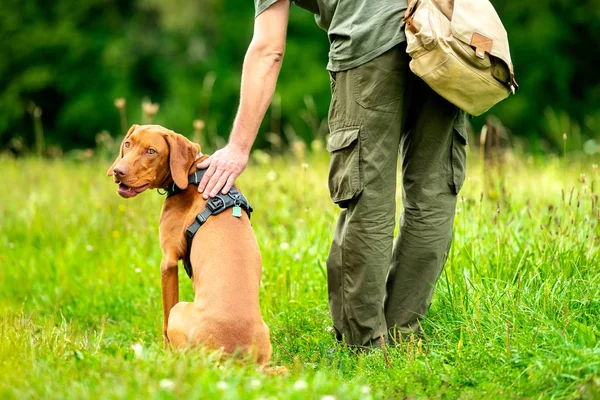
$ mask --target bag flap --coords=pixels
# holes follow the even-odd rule
[[[347,147],[351,144],[356,140],[357,140],[360,129],[359,127],[347,127],[338,129],[331,133],[327,145],[327,150],[330,152],[338,150]]]
[[[463,42],[472,45],[476,50],[476,56],[483,58],[483,52],[486,52],[504,61],[512,75],[513,71],[509,49],[507,33],[499,17],[492,4],[487,0],[455,0],[454,5],[454,11],[452,16],[451,27],[453,35]]]

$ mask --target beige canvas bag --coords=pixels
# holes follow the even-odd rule
[[[474,115],[479,115],[518,90],[510,55],[507,34],[492,4],[487,0],[410,0],[404,19],[407,42],[407,53],[411,56],[410,67],[411,71],[422,79],[434,90],[443,97],[468,113]]]

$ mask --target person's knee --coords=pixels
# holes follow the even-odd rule
[[[406,200],[403,209],[403,219],[405,222],[415,226],[430,227],[437,227],[452,223],[455,213],[457,195],[447,193],[425,201],[416,201]]]

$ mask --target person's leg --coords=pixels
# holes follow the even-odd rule
[[[379,346],[381,336],[388,338],[383,305],[386,289],[385,285],[392,254],[393,233],[395,224],[395,198],[397,161],[403,111],[406,74],[408,68],[406,55],[401,47],[397,47],[368,63],[352,70],[332,74],[332,102],[329,115],[330,135],[328,146],[330,153],[329,187],[332,199],[343,209],[340,214],[327,263],[329,301],[332,318],[339,340],[343,336],[347,344],[357,346]]]
[[[465,179],[466,148],[465,113],[439,96],[418,78],[413,75],[408,79],[411,98],[411,107],[407,114],[406,127],[401,140],[402,177],[403,181],[403,212],[400,221],[400,230],[394,245],[393,256],[387,284],[387,297],[385,303],[385,314],[388,327],[392,333],[421,332],[420,320],[428,311],[436,284],[445,263],[451,244],[457,195]]]

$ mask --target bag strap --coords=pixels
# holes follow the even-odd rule
[[[405,15],[403,19],[403,24],[405,25],[405,29],[409,29],[412,32],[416,34],[418,30],[414,27],[413,22],[413,18],[416,11],[416,9],[420,1],[418,0],[408,0],[408,6],[405,12]]]

